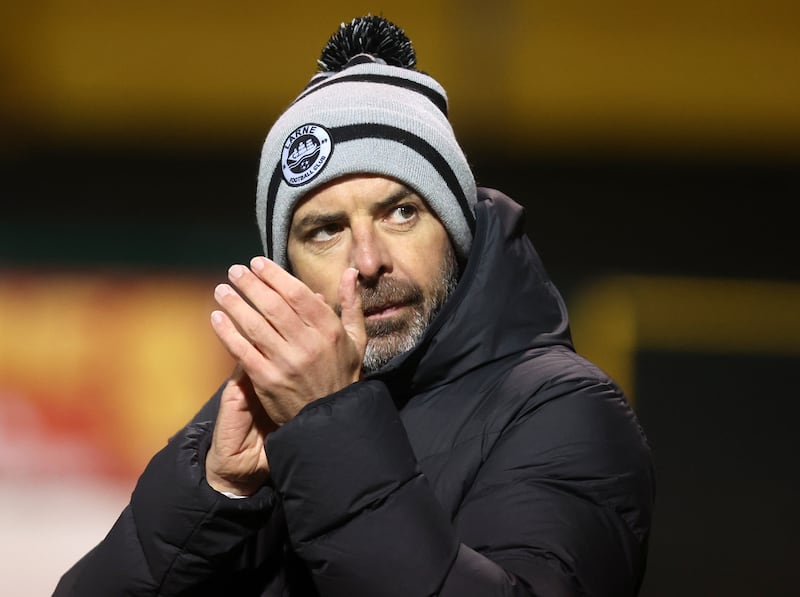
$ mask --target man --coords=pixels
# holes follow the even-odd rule
[[[342,26],[323,51],[320,72],[273,126],[263,146],[256,213],[267,255],[229,269],[230,284],[218,285],[212,327],[238,364],[233,377],[147,466],[127,507],[106,539],[64,576],[55,595],[188,595],[345,596],[636,595],[644,575],[654,484],[648,443],[621,391],[610,378],[573,351],[565,308],[524,232],[522,208],[497,191],[476,188],[473,175],[448,123],[446,93],[433,78],[414,69],[414,54],[403,32],[381,18],[367,17]]]

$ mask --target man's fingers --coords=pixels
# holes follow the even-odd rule
[[[230,267],[228,271],[229,279],[239,292],[245,301],[256,311],[268,321],[280,332],[279,326],[285,321],[291,322],[289,326],[296,325],[296,315],[292,306],[287,302],[278,289],[278,285],[284,283],[280,278],[276,277],[272,281],[265,276],[257,275],[257,272],[242,265],[237,264]],[[291,277],[284,271],[285,276]]]
[[[363,357],[367,340],[364,317],[360,295],[357,291],[358,270],[349,267],[343,272],[339,287],[339,299],[341,306],[341,321],[344,328],[357,350],[360,356]]]
[[[248,301],[227,284],[219,284],[216,288],[214,294],[216,301],[228,316],[240,333],[266,355],[279,339],[280,333],[275,327],[275,318],[264,316],[257,306],[253,305],[252,300]],[[247,272],[252,279],[252,273]],[[276,297],[273,291],[269,291]],[[288,311],[288,307],[283,307]]]
[[[307,326],[316,327],[320,317],[325,317],[329,314],[327,307],[319,295],[311,290],[307,285],[272,261],[264,257],[259,256],[252,259],[250,265],[252,272],[268,287],[292,310],[292,314],[299,318],[301,322]],[[275,313],[274,327],[281,333],[291,333],[298,322],[283,310]],[[258,299],[253,296],[252,300],[258,304]]]
[[[225,348],[238,363],[240,363],[246,372],[257,371],[259,367],[263,365],[264,357],[253,345],[250,341],[241,334],[228,315],[222,311],[216,310],[211,313],[211,323],[212,327]]]

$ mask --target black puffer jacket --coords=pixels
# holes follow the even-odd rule
[[[619,597],[636,594],[644,573],[655,481],[646,440],[621,391],[604,373],[572,351],[565,308],[524,233],[522,208],[497,192],[482,189],[472,254],[459,286],[418,347],[393,361],[382,372],[311,404],[267,440],[273,484],[248,499],[230,499],[216,493],[204,481],[204,457],[209,444],[218,395],[147,466],[126,509],[106,539],[63,577],[55,595],[403,596],[585,595]]]

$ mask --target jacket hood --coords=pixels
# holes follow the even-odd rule
[[[566,308],[560,294],[551,281],[525,230],[524,208],[499,191],[481,188],[478,193],[475,236],[465,269],[455,290],[416,347],[392,360],[382,369],[371,376],[384,380],[397,393],[416,393],[453,380],[484,364],[533,348],[557,345],[572,347]]]

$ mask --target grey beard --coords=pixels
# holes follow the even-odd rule
[[[392,296],[397,293],[411,297],[420,296],[419,300],[410,304],[412,311],[408,318],[369,325],[366,330],[368,339],[362,366],[362,373],[367,374],[378,370],[396,356],[415,347],[421,339],[428,327],[456,287],[458,280],[458,266],[453,249],[449,247],[444,257],[440,273],[431,295],[423,299],[421,289],[415,285],[398,285],[387,283],[388,288],[382,288],[380,279],[373,290],[368,288],[362,291],[362,303],[365,307],[370,304],[381,304],[377,301],[369,299],[370,295]]]

